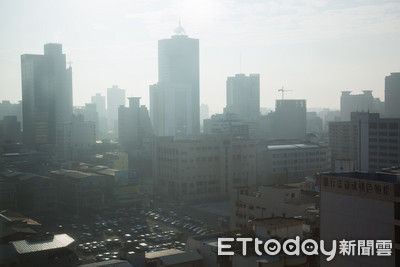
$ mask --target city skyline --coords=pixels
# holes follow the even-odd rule
[[[278,1],[250,1],[219,2],[208,1],[200,3],[181,1],[164,2],[154,1],[137,1],[133,4],[122,0],[119,5],[112,5],[105,2],[97,2],[95,7],[89,2],[54,3],[44,0],[41,4],[19,1],[3,3],[1,23],[8,26],[2,28],[0,51],[0,71],[4,74],[0,82],[0,100],[21,101],[20,63],[19,56],[26,53],[39,54],[44,43],[62,43],[68,62],[72,62],[73,70],[74,105],[83,105],[90,102],[90,97],[98,93],[105,95],[106,89],[115,84],[127,90],[126,96],[140,96],[144,105],[149,106],[148,85],[157,82],[157,40],[171,37],[180,19],[187,35],[200,40],[200,103],[207,103],[213,112],[221,112],[225,104],[225,79],[239,73],[260,73],[260,97],[261,107],[273,107],[276,100],[281,98],[278,89],[282,87],[291,91],[284,96],[288,99],[306,99],[309,107],[320,107],[339,108],[340,91],[351,91],[357,94],[363,90],[373,90],[374,95],[384,101],[384,79],[393,72],[399,72],[400,55],[396,49],[400,43],[400,4],[394,1],[358,1],[342,3],[328,1],[308,2]]]

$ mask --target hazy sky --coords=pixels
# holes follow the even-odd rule
[[[201,103],[207,103],[213,111],[221,111],[225,104],[226,78],[237,73],[259,73],[261,85],[261,106],[274,107],[275,100],[281,96],[277,90],[282,86],[293,91],[286,93],[286,98],[298,98],[307,99],[307,107],[339,107],[340,90],[349,90],[359,93],[363,90],[373,90],[373,95],[384,99],[384,77],[393,72],[400,72],[400,1],[369,0],[266,0],[262,1],[236,0],[229,1],[207,0],[196,1],[186,0],[149,0],[103,1],[71,0],[67,1],[47,0],[0,0],[0,100],[7,99],[15,102],[21,99],[20,54],[43,54],[43,44],[51,42],[61,43],[68,60],[72,62],[73,72],[74,105],[82,105],[90,100],[90,96],[98,92],[105,94],[107,88],[115,84],[127,91],[127,96],[141,96],[143,104],[149,105],[149,85],[157,82],[157,40],[171,37],[180,20],[188,36],[200,39],[200,85]]]

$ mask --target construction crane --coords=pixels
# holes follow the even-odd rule
[[[283,88],[278,89],[278,92],[281,92],[282,96],[282,101],[284,98],[284,92],[290,91],[294,91],[292,90],[285,90],[283,86],[281,87]]]

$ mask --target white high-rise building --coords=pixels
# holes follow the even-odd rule
[[[183,29],[179,26],[175,35],[168,39],[159,40],[158,45],[158,83],[150,86],[150,113],[153,126],[156,135],[161,136],[175,136],[198,135],[200,131],[200,114],[199,91],[199,40],[190,38],[184,34]]]

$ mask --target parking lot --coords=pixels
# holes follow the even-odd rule
[[[209,234],[221,230],[217,223],[216,216],[206,216],[197,212],[190,214],[187,210],[193,211],[190,207],[180,206],[174,208],[164,203],[159,205],[155,204],[152,208],[146,209],[124,208],[113,211],[103,212],[84,217],[78,216],[66,217],[58,218],[55,223],[52,219],[43,224],[43,229],[51,230],[56,233],[67,233],[76,240],[75,247],[76,252],[83,263],[88,263],[96,261],[103,261],[113,259],[119,259],[119,250],[124,247],[130,248],[135,251],[139,249],[150,252],[173,248],[181,250],[185,250],[186,241],[188,236]]]

